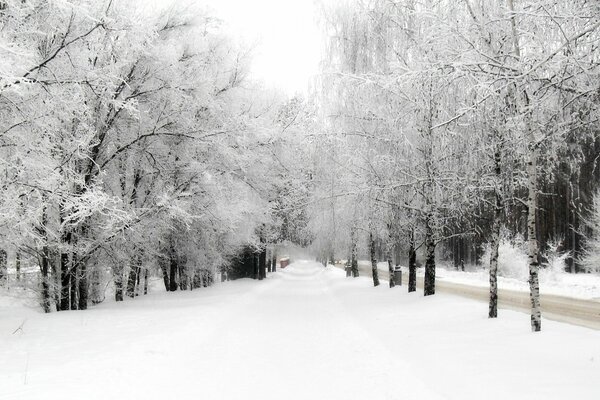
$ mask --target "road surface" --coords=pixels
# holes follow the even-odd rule
[[[571,298],[557,295],[546,295],[542,294],[540,300],[543,317],[553,320],[600,330],[600,301]],[[475,286],[445,281],[436,279],[436,292],[458,295],[487,303],[489,298],[489,289],[485,287]],[[504,289],[499,289],[498,293],[499,299],[499,307],[528,313],[530,309],[529,293]],[[372,277],[371,266],[359,263],[359,271],[362,276]],[[389,272],[385,270],[379,270],[379,279],[389,280]],[[423,284],[423,277],[419,276],[417,280],[417,287],[422,290]],[[408,283],[408,274],[403,274],[403,286]],[[342,264],[337,266],[343,268]]]

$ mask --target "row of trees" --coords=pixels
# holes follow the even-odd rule
[[[425,295],[435,294],[436,254],[445,253],[459,265],[471,261],[465,258],[466,250],[488,243],[491,249],[489,317],[496,317],[498,248],[502,229],[527,237],[532,330],[541,330],[538,272],[551,239],[560,242],[560,250],[569,252],[573,272],[581,266],[584,226],[580,221],[599,183],[596,163],[600,142],[598,137],[600,8],[597,2],[582,0],[568,2],[515,0],[492,2],[473,0],[431,2],[416,0],[374,0],[358,2],[343,1],[323,6],[322,21],[328,41],[326,62],[316,92],[324,133],[317,138],[324,154],[315,162],[315,204],[309,209],[316,228],[314,245],[321,253],[347,255],[355,264],[357,243],[362,236],[370,249],[379,248],[387,260],[400,251],[409,262],[409,291],[416,290],[416,251],[421,249],[425,260]]]
[[[247,244],[263,250],[269,242],[277,241],[285,209],[278,204],[278,194],[288,187],[282,178],[285,165],[277,156],[286,139],[283,96],[252,86],[247,77],[251,52],[223,33],[219,21],[200,8],[171,8],[157,15],[123,0],[59,2],[40,0],[9,0],[0,2],[0,213],[0,275],[6,269],[7,259],[39,271],[42,306],[47,313],[55,303],[57,310],[82,309],[103,299],[107,284],[113,283],[116,301],[147,291],[149,270],[161,271],[167,291],[192,289],[212,284],[215,272],[227,270],[232,258]]]

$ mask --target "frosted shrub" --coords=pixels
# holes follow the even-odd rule
[[[600,272],[600,190],[594,196],[592,211],[590,209],[590,214],[585,221],[586,226],[590,229],[591,235],[586,238],[586,245],[584,255],[581,261],[582,266],[586,268],[590,272]]]
[[[505,237],[501,239],[499,246],[498,275],[502,277],[523,280],[528,280],[528,261],[524,240],[519,235],[517,237],[511,240]],[[481,261],[485,268],[489,268],[490,256],[490,247],[488,243],[485,248]]]
[[[561,281],[560,275],[565,273],[566,267],[566,260],[570,257],[571,253],[567,252],[561,254],[558,250],[561,240],[555,240],[548,243],[547,260],[547,264],[544,268],[540,269],[540,275],[543,281],[547,282],[550,281]]]

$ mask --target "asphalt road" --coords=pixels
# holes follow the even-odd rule
[[[600,331],[600,301],[579,299],[553,295],[546,295],[542,294],[540,300],[543,317],[548,319],[586,327]],[[436,282],[436,292],[456,295],[487,303],[489,299],[489,289],[485,287],[474,286],[438,280]],[[530,309],[529,293],[511,290],[498,289],[499,308],[509,309],[529,313]],[[372,277],[372,272],[370,266],[359,264],[359,271],[362,276]],[[389,271],[379,270],[379,277],[383,280],[389,280]],[[423,289],[423,277],[417,277],[417,289]],[[408,274],[403,274],[402,285],[406,287],[408,280]],[[337,266],[343,268],[342,264]]]

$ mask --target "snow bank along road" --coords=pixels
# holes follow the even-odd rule
[[[191,292],[157,293],[130,302],[101,304],[93,309],[45,315],[31,309],[0,308],[0,399],[278,399],[428,399],[600,399],[600,332],[546,320],[543,333],[532,334],[524,314],[507,310],[496,320],[488,320],[477,302],[442,294],[429,297],[415,296],[383,286],[370,288],[368,278],[346,279],[342,270],[309,262],[298,262],[262,281],[241,280]],[[21,330],[12,333],[25,320]]]
[[[562,296],[542,294],[540,298],[543,316],[552,320],[569,323],[594,329],[600,330],[600,301],[571,298]],[[444,293],[457,295],[485,302],[489,301],[489,289],[485,287],[468,285],[460,283],[450,282],[436,279],[436,293]],[[525,312],[530,312],[530,301],[528,292],[503,289],[499,289],[499,307]],[[372,271],[370,266],[359,264],[359,273],[372,279]],[[389,272],[385,270],[379,270],[380,279],[389,280]],[[423,287],[423,277],[418,275],[417,280],[418,289]],[[403,286],[408,283],[408,275],[403,273]],[[337,267],[344,268],[339,264]]]

